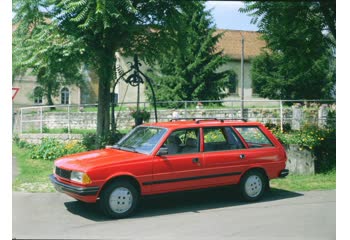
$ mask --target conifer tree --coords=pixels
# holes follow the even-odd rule
[[[216,45],[222,34],[215,34],[215,29],[210,12],[205,10],[203,4],[194,11],[183,12],[176,20],[171,22],[173,24],[170,29],[174,29],[171,33],[171,41],[167,50],[158,57],[158,67],[152,69],[150,75],[154,81],[155,89],[158,101],[173,101],[196,100],[217,100],[224,96],[224,89],[228,80],[228,76],[233,73],[230,71],[217,71],[219,67],[227,62],[228,58],[223,56],[222,50],[216,49]],[[147,94],[150,98],[152,93],[148,90]]]

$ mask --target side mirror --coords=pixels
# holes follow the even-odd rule
[[[166,147],[161,147],[157,153],[157,156],[167,155],[168,153],[168,148]]]

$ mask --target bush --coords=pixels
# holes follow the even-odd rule
[[[280,124],[276,124],[271,122],[266,122],[268,123],[264,124],[269,130],[277,132],[278,131],[280,131]],[[283,132],[290,132],[291,130],[291,125],[288,123],[283,123]]]
[[[53,138],[43,138],[41,144],[37,145],[36,145],[31,149],[30,154],[31,158],[34,159],[38,159],[53,160],[58,158],[64,155],[64,153],[63,144],[61,143],[57,140]]]
[[[20,139],[16,134],[13,138],[13,141],[16,145],[17,146],[22,149],[25,148],[31,148],[32,146],[33,145],[25,141]]]
[[[60,142],[57,140],[53,138],[43,138],[41,144],[37,145],[34,145],[31,149],[30,154],[30,158],[35,159],[54,160],[65,155],[81,152],[86,151],[86,148],[82,144],[75,140],[69,141],[65,143]]]
[[[327,124],[325,128],[320,128],[316,125],[306,125],[299,131],[295,131],[288,133],[283,133],[275,130],[273,131],[275,135],[282,143],[287,145],[292,144],[298,145],[302,149],[310,149],[316,158],[315,165],[315,173],[323,173],[335,169],[336,165],[336,132],[335,125]]]
[[[47,127],[45,126],[42,128],[42,132],[45,133],[49,133],[50,131],[51,130]]]
[[[103,148],[107,145],[113,145],[117,143],[124,135],[123,133],[117,132],[115,133],[109,132],[109,134],[103,138],[98,138],[96,133],[91,133],[83,134],[83,138],[82,143],[88,150],[93,150]]]

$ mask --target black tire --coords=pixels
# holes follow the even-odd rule
[[[117,219],[124,218],[129,216],[134,213],[139,201],[139,193],[135,187],[129,182],[124,180],[119,180],[121,181],[116,181],[110,184],[104,189],[100,195],[100,199],[99,203],[103,213],[109,217]],[[114,202],[114,207],[113,205]]]
[[[264,195],[267,184],[267,180],[265,175],[259,171],[255,170],[251,170],[246,173],[241,179],[240,184],[240,194],[242,199],[250,202],[257,201],[262,198],[263,194]]]

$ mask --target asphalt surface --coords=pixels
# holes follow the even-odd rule
[[[279,190],[274,190],[266,195],[263,201],[255,203],[245,203],[240,201],[232,188],[221,188],[163,195],[144,198],[136,214],[130,218],[118,220],[110,220],[101,214],[96,204],[87,204],[79,202],[61,193],[27,193],[13,192],[13,238],[38,239],[166,239],[267,239],[271,240],[292,239],[328,239],[336,239],[336,191],[314,191],[298,193]]]

